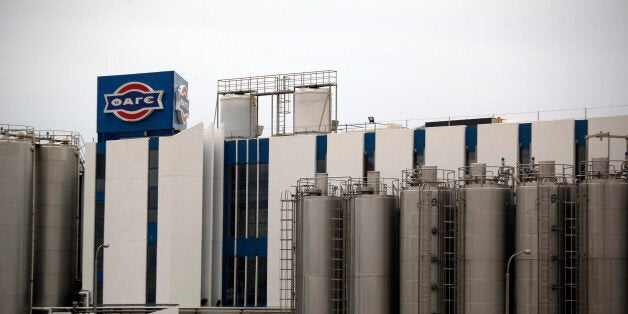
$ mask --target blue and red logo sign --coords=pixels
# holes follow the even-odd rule
[[[160,90],[154,91],[149,85],[139,82],[130,82],[121,86],[112,94],[105,94],[106,103],[104,113],[112,113],[121,120],[129,122],[134,122],[142,120],[149,116],[155,110],[159,110],[163,109],[162,97],[165,91]]]
[[[189,116],[189,105],[188,90],[186,85],[180,85],[176,92],[176,104],[175,109],[177,114],[177,118],[179,123],[186,124]]]

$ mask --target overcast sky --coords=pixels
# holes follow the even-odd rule
[[[554,1],[361,1],[357,2],[329,1],[20,1],[0,0],[0,123],[31,125],[37,129],[59,129],[79,131],[88,142],[96,135],[96,77],[102,75],[174,70],[189,81],[191,124],[211,122],[214,115],[216,80],[223,78],[328,69],[338,70],[339,114],[340,123],[365,121],[370,114],[380,121],[605,106],[628,105],[628,0]],[[610,114],[628,114],[628,106],[610,109]]]

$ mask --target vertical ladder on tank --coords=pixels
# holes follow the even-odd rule
[[[345,199],[335,199],[332,204],[332,234],[331,238],[332,244],[332,254],[331,271],[332,277],[331,290],[331,307],[332,313],[346,313],[345,290],[346,276],[344,270],[344,262],[346,257],[345,246],[344,248],[345,238],[344,228],[345,220],[345,212],[343,209],[342,203]]]
[[[458,313],[456,301],[457,290],[456,283],[456,246],[456,212],[455,201],[447,198],[452,196],[453,193],[441,193],[445,191],[439,191],[441,203],[439,210],[439,225],[440,234],[441,261],[442,265],[440,274],[442,286],[441,299],[441,309],[442,313],[449,314]]]
[[[550,245],[551,237],[551,224],[550,215],[551,203],[550,188],[546,187],[537,186],[537,203],[539,212],[538,229],[539,234],[538,243],[538,304],[538,313],[551,313],[552,307],[552,292],[551,287],[553,278],[552,273],[551,249]]]
[[[351,308],[352,288],[351,282],[353,278],[351,278],[353,261],[351,257],[352,251],[351,252],[352,240],[352,227],[353,219],[352,215],[353,211],[351,197],[344,197],[343,201],[345,205],[345,219],[343,223],[344,229],[344,241],[343,245],[344,253],[344,259],[343,261],[345,286],[344,295],[344,313],[353,313],[355,310]]]
[[[455,289],[456,293],[455,300],[455,313],[464,313],[465,295],[465,219],[464,217],[466,209],[466,203],[464,191],[458,187],[456,187],[455,194],[455,239],[456,244],[455,253],[455,271],[456,275],[455,280]]]
[[[432,226],[431,207],[431,192],[422,192],[420,193],[419,210],[419,249],[419,283],[419,298],[418,302],[419,308],[418,314],[431,314],[431,309],[430,301],[431,299],[431,258],[431,230]]]
[[[280,229],[281,235],[280,240],[281,244],[280,249],[280,306],[284,309],[288,309],[293,312],[295,311],[296,297],[294,280],[295,276],[295,261],[294,257],[296,253],[295,239],[296,229],[296,212],[295,207],[297,200],[291,195],[290,191],[284,191],[281,201],[281,210]]]
[[[579,192],[577,188],[572,187],[571,193],[571,197],[565,200],[564,212],[563,243],[563,264],[563,293],[562,301],[563,313],[579,313],[579,294],[581,289],[579,287],[580,270],[578,265],[580,261],[580,245],[579,233],[581,229],[579,215],[581,207],[578,201],[580,197],[575,194]]]

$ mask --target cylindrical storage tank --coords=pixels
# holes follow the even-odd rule
[[[473,183],[465,185],[462,191],[464,199],[464,305],[466,314],[478,314],[503,313],[504,309],[505,287],[505,266],[507,244],[506,223],[512,201],[512,190],[508,185],[484,183]]]
[[[437,313],[439,309],[439,302],[438,289],[431,289],[432,285],[439,285],[439,263],[435,263],[432,259],[440,256],[438,232],[432,232],[432,230],[438,230],[439,226],[439,190],[437,184],[426,184],[401,190],[400,195],[400,215],[399,219],[400,231],[399,258],[400,256],[399,274],[400,292],[399,290],[400,313]]]
[[[598,179],[592,178],[580,187],[587,198],[585,223],[587,236],[586,285],[580,289],[585,292],[588,313],[602,313],[606,314],[625,313],[628,307],[628,182],[624,179],[611,178],[607,179]]]
[[[0,306],[2,313],[29,313],[29,292],[30,288],[29,281],[31,245],[31,214],[33,206],[32,199],[32,192],[33,184],[32,180],[33,158],[32,143],[28,141],[0,139]]]
[[[349,238],[350,248],[348,253],[349,275],[349,294],[350,312],[363,314],[374,313],[394,313],[398,309],[396,305],[398,298],[395,292],[398,284],[395,275],[397,259],[396,254],[396,242],[398,238],[397,217],[397,200],[395,196],[376,194],[360,194],[351,197],[349,207]]]
[[[257,136],[257,125],[258,123],[256,98],[247,94],[243,95],[231,94],[220,97],[220,120],[224,125],[224,133],[226,138],[249,138]]]
[[[531,254],[521,254],[516,257],[511,266],[516,272],[514,285],[516,313],[559,313],[559,265],[557,259],[561,254],[559,244],[560,206],[565,204],[561,201],[570,196],[568,190],[564,185],[553,182],[534,182],[525,182],[517,187],[517,197],[515,235],[515,252],[531,250]]]
[[[338,204],[339,198],[330,196],[302,196],[297,207],[297,258],[296,273],[297,313],[331,313],[332,258],[332,221],[334,205]]]
[[[74,234],[75,218],[77,213],[78,179],[79,160],[77,147],[70,145],[59,145],[45,144],[36,147],[36,165],[37,169],[36,184],[35,263],[33,297],[33,305],[39,307],[60,306],[71,306],[72,301],[75,275],[75,243]]]
[[[331,107],[330,88],[324,88],[314,89],[312,88],[302,88],[296,90],[294,94],[294,113],[293,120],[295,133],[329,133],[331,130]]]

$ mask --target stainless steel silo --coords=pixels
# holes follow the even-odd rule
[[[628,306],[628,186],[626,169],[617,171],[610,169],[608,159],[595,159],[589,165],[589,170],[585,183],[581,185],[580,192],[584,199],[583,227],[584,243],[586,252],[582,276],[586,279],[586,286],[582,286],[583,297],[583,307],[589,313],[625,313]],[[628,161],[624,161],[622,168],[628,168]]]
[[[73,285],[75,277],[75,254],[74,250],[75,218],[77,214],[78,198],[78,173],[79,163],[78,148],[72,144],[41,144],[36,147],[36,165],[37,169],[36,184],[36,200],[35,247],[34,253],[35,263],[34,273],[33,304],[38,307],[59,306],[70,306],[73,295]]]
[[[0,307],[4,313],[27,313],[29,309],[29,292],[30,288],[29,279],[30,274],[31,234],[31,216],[33,208],[32,190],[33,186],[33,142],[26,138],[10,137],[6,135],[0,135]]]
[[[387,192],[377,175],[373,173],[366,184],[357,183],[354,195],[350,197],[348,219],[349,223],[348,238],[350,245],[347,259],[349,280],[348,288],[350,313],[394,313],[398,310],[397,303],[398,297],[396,293],[398,285],[396,274],[398,230],[398,219],[397,196]]]
[[[460,191],[462,197],[464,224],[463,230],[464,254],[464,268],[463,272],[464,284],[464,313],[471,314],[504,313],[505,261],[508,257],[508,238],[506,228],[506,224],[511,212],[513,193],[509,181],[509,176],[514,172],[508,167],[500,167],[497,172],[487,175],[486,164],[473,164],[466,171],[464,185]]]
[[[316,185],[299,184],[296,214],[296,307],[297,313],[331,313],[332,293],[332,256],[333,252],[332,241],[332,226],[334,211],[339,208],[340,198],[327,195],[327,174],[317,174]]]
[[[564,232],[561,231],[564,225],[562,219],[572,202],[570,177],[556,176],[555,161],[543,161],[536,165],[522,165],[519,173],[525,173],[516,189],[517,201],[515,215],[515,252],[530,250],[531,254],[522,254],[517,256],[514,263],[516,273],[514,295],[516,313],[558,313],[560,308],[559,301],[561,280],[560,276],[561,264],[558,259],[564,256]]]
[[[400,313],[451,313],[456,306],[454,299],[456,295],[454,257],[456,253],[455,226],[455,208],[453,200],[453,188],[448,183],[446,174],[452,173],[449,179],[453,179],[453,172],[440,171],[441,177],[437,175],[438,171],[436,166],[423,166],[416,169],[403,172],[403,180],[400,195],[400,216],[399,220],[400,236],[399,255],[400,259],[399,272],[399,290]]]

